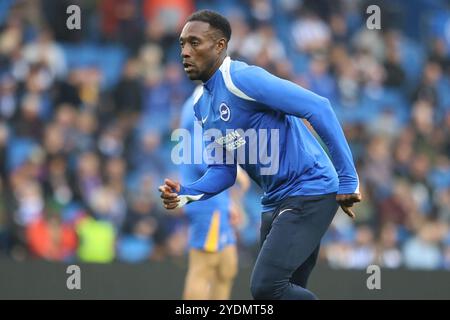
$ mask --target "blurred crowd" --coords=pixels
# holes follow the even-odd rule
[[[115,261],[134,262],[182,257],[186,254],[187,222],[181,217],[168,215],[160,204],[157,188],[165,177],[178,177],[177,167],[169,160],[172,148],[171,132],[178,127],[181,106],[194,87],[185,76],[179,58],[178,35],[186,17],[196,9],[208,8],[219,11],[230,19],[233,33],[229,48],[230,56],[262,67],[330,99],[350,143],[360,178],[363,203],[356,205],[357,219],[352,221],[340,211],[323,240],[320,261],[336,268],[363,268],[372,263],[389,268],[450,269],[450,6],[446,0],[379,1],[345,0],[216,0],[2,0],[0,5],[0,255],[17,260],[39,258],[55,261],[78,261],[104,263]],[[241,262],[252,264],[259,245],[260,191],[254,184],[241,205],[245,215],[237,231]],[[381,9],[381,30],[368,30],[366,7],[376,3]],[[81,8],[81,30],[68,30],[66,8],[73,3]]]

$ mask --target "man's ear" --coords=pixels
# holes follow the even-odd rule
[[[217,49],[219,54],[223,52],[225,49],[226,51],[227,43],[227,42],[225,38],[221,38],[217,41],[216,48]]]

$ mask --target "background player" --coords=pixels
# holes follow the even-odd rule
[[[234,279],[237,273],[238,259],[235,230],[241,219],[240,199],[248,188],[250,184],[248,176],[240,169],[237,178],[239,184],[233,191],[229,190],[222,193],[203,202],[194,203],[184,208],[184,213],[187,217],[189,222],[189,262],[183,295],[183,299],[222,300],[229,299]],[[194,137],[194,126],[200,126],[195,120],[193,108],[193,97],[202,87],[198,87],[191,98],[187,100],[182,109],[181,128],[187,129]],[[181,178],[184,183],[194,182],[204,174],[207,166],[203,164],[194,164],[193,153],[190,164],[181,164]],[[202,143],[196,143],[191,139],[191,151],[203,153]]]

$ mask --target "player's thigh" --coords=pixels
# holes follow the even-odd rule
[[[296,197],[288,198],[277,210],[271,228],[261,249],[260,255],[258,259],[262,263],[268,263],[279,267],[287,271],[294,271],[307,260],[320,243],[322,237],[329,226],[337,210],[337,205],[334,194],[325,195],[310,197]]]
[[[188,271],[186,276],[184,289],[183,294],[183,299],[190,300],[196,300],[200,299],[204,300],[210,298],[210,291],[214,276],[214,268],[211,264],[211,257],[201,250],[191,249],[189,253],[189,260]]]
[[[224,280],[232,280],[236,276],[238,268],[238,255],[236,245],[227,246],[219,253],[220,261],[218,265],[218,275],[219,279]]]
[[[219,257],[217,252],[212,253],[197,249],[190,249],[189,255],[188,276],[192,277],[194,281],[199,278],[209,280],[213,277],[218,263]]]

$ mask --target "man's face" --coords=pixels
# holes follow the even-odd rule
[[[223,49],[219,43],[218,35],[216,30],[210,27],[208,23],[200,21],[189,21],[184,27],[179,38],[180,42],[182,62],[186,73],[191,80],[198,80],[207,81],[212,74],[214,66],[218,60]]]

